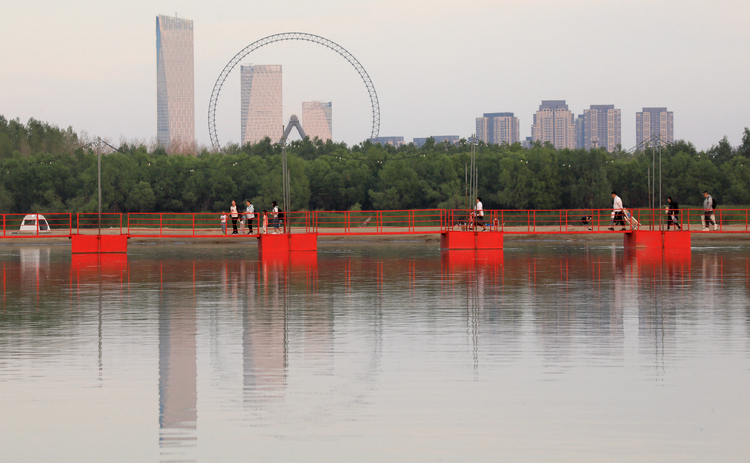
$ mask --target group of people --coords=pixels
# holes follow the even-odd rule
[[[232,235],[245,234],[249,235],[253,233],[253,223],[256,218],[255,208],[250,200],[246,200],[246,207],[244,212],[239,212],[236,203],[233,199],[229,211],[229,215],[224,211],[220,217],[222,233],[227,235],[227,218],[231,219],[232,225]],[[272,205],[271,216],[274,229],[273,234],[282,233],[284,228],[284,214],[279,208],[277,202],[273,200]],[[260,215],[259,220],[258,229],[259,233],[267,234],[268,222],[268,212],[265,208]],[[247,233],[244,232],[247,227]]]
[[[702,227],[702,231],[709,231],[712,225],[714,230],[718,230],[718,226],[715,220],[714,210],[717,204],[707,190],[702,193],[704,197],[703,208],[704,213],[701,217]],[[612,191],[613,205],[612,220],[608,229],[612,231],[614,230],[613,226],[619,224],[622,226],[621,230],[626,230],[625,226],[626,212],[623,206],[622,200],[615,191]],[[667,199],[669,204],[665,206],[668,218],[667,223],[667,231],[673,226],[677,230],[681,230],[679,216],[680,214],[678,202],[669,195]]]

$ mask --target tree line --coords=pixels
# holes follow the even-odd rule
[[[725,138],[706,151],[698,151],[691,143],[682,141],[662,147],[659,153],[652,150],[610,153],[602,149],[556,149],[550,145],[475,145],[476,161],[479,174],[479,193],[486,209],[557,209],[610,208],[612,189],[617,191],[627,207],[649,207],[651,198],[648,173],[656,156],[657,179],[661,154],[662,204],[669,194],[683,205],[701,205],[702,191],[707,190],[723,205],[750,205],[750,129],[745,128],[741,145],[733,148]],[[436,143],[431,138],[422,148],[411,145],[396,147],[365,142],[350,147],[343,143],[306,139],[289,143],[287,150],[291,182],[291,204],[293,210],[344,210],[447,209],[467,207],[466,172],[471,156],[472,145],[464,139],[457,144]],[[256,144],[229,145],[216,152],[204,148],[194,155],[169,155],[162,147],[126,142],[102,150],[102,210],[108,212],[194,212],[227,210],[231,201],[251,200],[259,210],[282,198],[281,147],[267,139]],[[97,208],[97,148],[75,132],[32,119],[25,123],[0,117],[0,213],[96,212]]]

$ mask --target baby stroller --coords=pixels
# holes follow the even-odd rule
[[[626,224],[627,223],[631,228],[631,229],[635,230],[639,229],[640,225],[639,221],[633,217],[630,211],[626,209],[623,209],[623,218]]]

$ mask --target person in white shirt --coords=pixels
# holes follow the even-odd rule
[[[615,191],[612,191],[613,204],[614,220],[614,224],[618,223],[622,226],[621,230],[626,230],[625,226],[624,217],[624,211],[623,204],[621,198],[617,195]],[[614,231],[614,227],[609,227],[609,231]]]
[[[247,204],[245,213],[246,217],[246,221],[248,226],[248,235],[253,233],[253,221],[255,217],[254,211],[254,207],[250,200],[247,200],[246,203]]]
[[[238,212],[236,204],[234,200],[231,202],[230,211],[230,215],[232,222],[233,227],[233,231],[232,234],[237,236],[238,232],[237,226]]]
[[[483,205],[481,201],[481,197],[477,197],[476,201],[475,216],[475,220],[476,226],[477,228],[480,224],[485,232],[486,229],[483,218]]]
[[[272,201],[272,207],[273,205],[272,212],[274,230],[273,234],[275,234],[279,233],[279,219],[278,217],[279,209],[276,201]]]
[[[704,211],[704,221],[703,219],[704,226],[703,231],[710,231],[710,225],[714,225],[714,231],[718,229],[718,227],[714,220],[714,212],[713,199],[710,194],[706,191],[703,192],[704,197],[704,201],[703,205]]]
[[[220,216],[220,220],[222,231],[223,234],[226,235],[227,229],[227,217],[226,212],[222,212],[222,215]]]

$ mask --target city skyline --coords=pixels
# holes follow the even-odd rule
[[[520,116],[520,139],[530,136],[531,116],[542,99],[565,98],[571,111],[581,115],[591,102],[614,104],[626,118],[621,130],[624,150],[637,145],[632,115],[645,107],[666,107],[680,116],[674,135],[705,150],[727,136],[731,145],[740,144],[744,127],[750,126],[750,91],[744,83],[750,64],[740,58],[750,52],[750,31],[745,25],[750,5],[724,0],[698,0],[687,5],[673,1],[612,3],[577,0],[550,1],[540,0],[431,5],[416,0],[367,2],[334,0],[324,5],[302,5],[290,14],[279,15],[278,6],[263,4],[249,12],[242,2],[224,1],[210,5],[192,1],[181,2],[177,16],[194,19],[195,107],[196,143],[209,144],[207,120],[208,99],[220,72],[237,52],[268,35],[297,30],[317,34],[341,44],[362,63],[377,90],[381,111],[380,135],[403,134],[409,140],[432,133],[453,133],[466,137],[475,131],[475,117],[496,108]],[[84,0],[65,6],[43,0],[34,4],[10,4],[0,21],[0,40],[11,45],[0,50],[4,91],[0,96],[0,114],[25,121],[33,118],[112,140],[156,139],[157,116],[154,71],[154,16],[175,10],[170,3],[102,4]],[[330,50],[303,43],[272,44],[251,54],[251,62],[274,62],[285,67],[284,121],[299,110],[302,100],[336,101],[336,139],[352,145],[370,137],[371,113],[365,87],[352,67]],[[222,144],[240,141],[240,102],[225,91],[217,110],[217,131]],[[664,18],[692,27],[664,29]],[[235,69],[226,85],[239,86],[239,69]],[[481,43],[499,44],[491,59]],[[36,18],[34,36],[28,37],[29,18]],[[717,72],[721,63],[734,63],[728,72]],[[451,29],[457,22],[472,23],[470,28]],[[102,22],[102,17],[116,17],[118,21]],[[523,36],[523,46],[513,45]],[[500,18],[515,18],[509,24]]]

